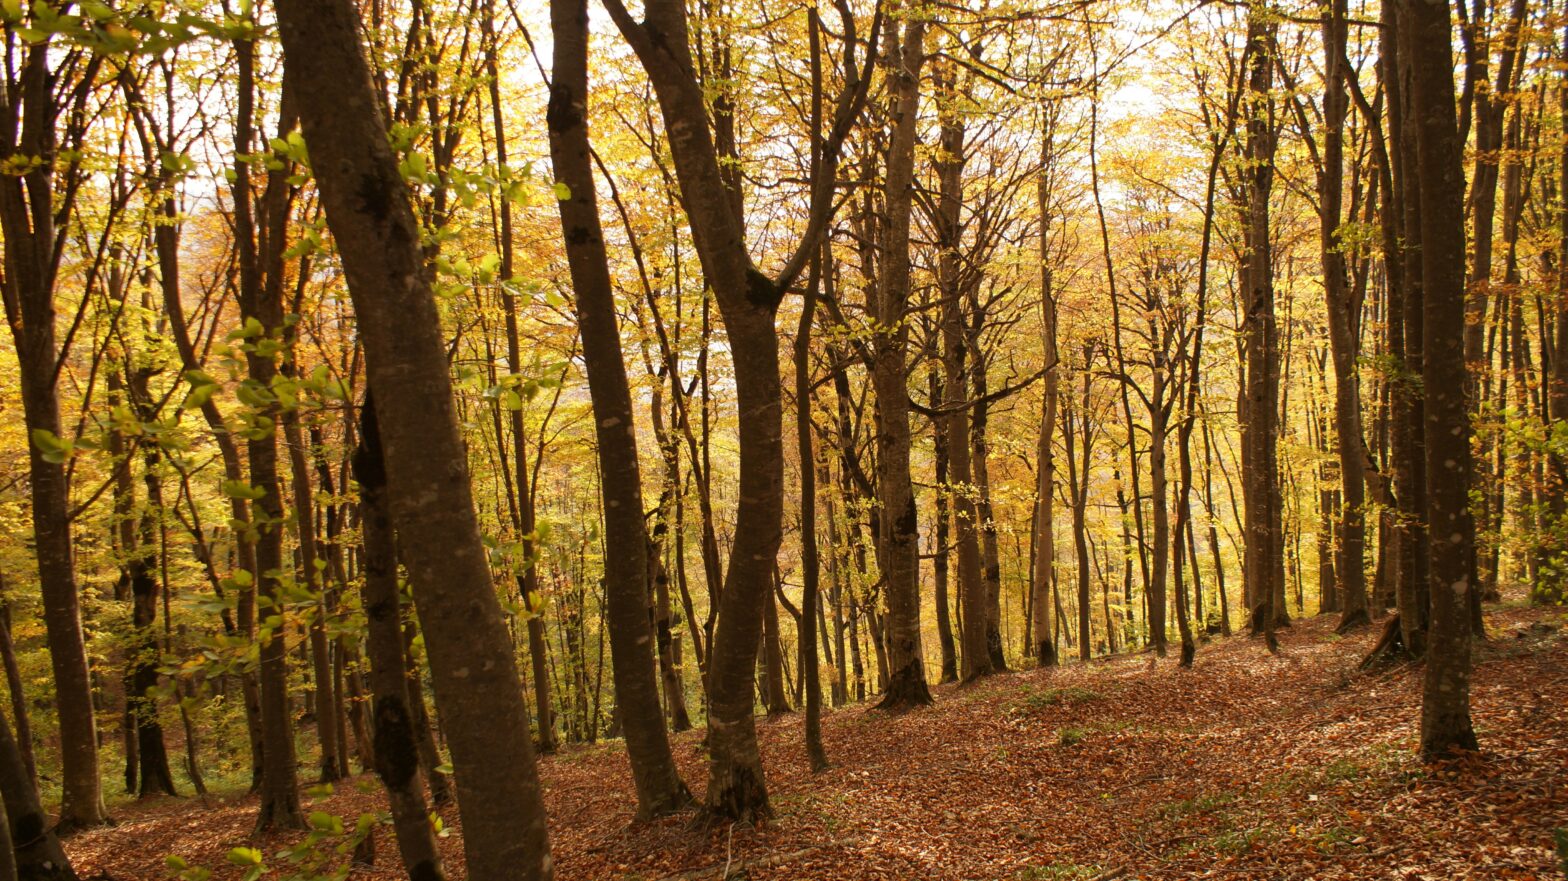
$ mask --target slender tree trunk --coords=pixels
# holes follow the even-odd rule
[[[386,487],[386,474],[373,400],[367,397],[361,412],[361,428],[353,462],[355,480],[359,483],[364,578],[361,589],[366,621],[366,650],[370,664],[370,684],[373,697],[375,771],[386,789],[402,862],[411,879],[440,881],[446,877],[420,778],[420,763],[406,683],[409,675],[404,658],[396,554]]]
[[[648,820],[688,806],[692,798],[674,765],[660,704],[650,619],[648,540],[644,522],[640,472],[631,397],[621,353],[620,334],[596,198],[587,124],[588,70],[588,18],[585,0],[552,0],[551,19],[554,38],[554,69],[548,115],[552,168],[565,197],[558,201],[596,424],[605,530],[605,585],[616,699],[638,795],[638,816]]]
[[[801,561],[803,592],[799,638],[805,709],[805,748],[813,771],[824,771],[829,765],[821,737],[821,691],[816,640],[820,589],[820,565],[816,530],[817,458],[813,448],[810,412],[811,390],[810,346],[815,307],[824,259],[819,255],[811,265],[794,348],[796,427],[801,479],[800,500]],[[813,65],[813,79],[820,82],[820,65]],[[825,243],[820,253],[831,259],[831,248]],[[812,40],[819,38],[813,21]]]
[[[1048,128],[1042,139],[1042,166],[1037,193],[1037,208],[1040,218],[1041,310],[1041,339],[1043,356],[1046,360],[1037,451],[1038,472],[1035,490],[1034,564],[1031,586],[1031,622],[1034,644],[1028,647],[1041,667],[1054,666],[1058,661],[1058,650],[1054,637],[1055,622],[1050,594],[1055,564],[1054,494],[1056,478],[1053,440],[1059,409],[1059,385],[1056,299],[1053,281],[1051,176],[1054,145],[1052,140],[1053,128]]]
[[[308,635],[314,682],[314,711],[319,751],[319,781],[330,782],[339,779],[338,728],[338,702],[328,644],[327,629],[329,614],[326,586],[320,577],[325,563],[318,551],[314,520],[314,499],[307,456],[297,410],[284,413],[281,420],[291,468],[293,501],[302,587],[316,595],[315,612],[311,619]],[[294,373],[291,364],[285,372],[288,376]]]
[[[932,568],[936,619],[941,657],[941,683],[955,682],[958,678],[958,655],[952,623],[950,589],[951,552],[949,546],[951,530],[949,480],[948,430],[944,419],[933,419],[932,423],[934,475],[937,491],[934,498]],[[939,370],[934,364],[928,372],[929,400],[939,403],[943,398],[943,381]]]

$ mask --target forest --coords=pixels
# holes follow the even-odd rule
[[[1538,0],[0,0],[0,637],[0,881],[725,879],[1554,878],[1568,874],[1568,5]]]

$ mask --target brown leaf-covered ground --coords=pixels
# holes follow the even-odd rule
[[[633,793],[620,743],[570,748],[542,762],[558,876],[563,879],[747,878],[752,879],[978,879],[1245,878],[1542,879],[1563,877],[1554,848],[1554,828],[1568,827],[1568,638],[1562,611],[1508,608],[1489,611],[1490,642],[1478,648],[1472,705],[1484,752],[1446,767],[1425,768],[1414,758],[1421,668],[1356,669],[1376,635],[1370,630],[1337,639],[1328,619],[1301,622],[1284,634],[1278,658],[1244,637],[1205,644],[1191,671],[1148,655],[999,676],[972,687],[939,687],[936,706],[895,717],[862,706],[827,713],[823,730],[833,769],[814,776],[804,762],[799,716],[759,722],[776,818],[767,828],[693,828],[688,817],[632,826]],[[173,852],[228,877],[224,856],[232,846],[257,846],[270,856],[291,841],[285,836],[259,842],[250,835],[255,800],[238,797],[219,801],[168,800],[120,809],[119,826],[76,836],[67,846],[84,878],[153,879],[169,877],[163,858]],[[345,785],[315,808],[352,817],[381,803],[373,788]],[[705,779],[699,731],[676,737],[677,759],[694,789]],[[354,873],[363,879],[398,877],[395,844],[386,828],[377,833],[377,866]],[[463,876],[457,834],[444,841],[452,877]]]

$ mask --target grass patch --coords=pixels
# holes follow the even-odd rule
[[[1073,706],[1101,701],[1104,697],[1094,690],[1076,686],[1055,687],[1036,692],[1031,688],[1025,688],[1019,701],[1014,707],[1014,712],[1024,712],[1041,710],[1056,706]]]
[[[1026,867],[1013,875],[1014,881],[1085,881],[1100,874],[1102,870],[1096,865],[1058,862],[1046,865]]]
[[[1237,796],[1229,792],[1205,793],[1191,798],[1168,803],[1157,809],[1160,816],[1168,820],[1175,820],[1195,815],[1212,813],[1237,801]]]
[[[1087,739],[1090,733],[1089,729],[1079,726],[1069,726],[1060,730],[1058,737],[1059,745],[1066,747],[1080,743]]]
[[[1209,840],[1210,847],[1216,852],[1229,855],[1237,855],[1249,852],[1261,841],[1266,839],[1270,836],[1266,830],[1254,828],[1250,829],[1221,832]]]
[[[1358,834],[1356,830],[1341,826],[1335,826],[1318,832],[1311,836],[1312,844],[1322,853],[1329,854],[1341,848],[1351,846]]]

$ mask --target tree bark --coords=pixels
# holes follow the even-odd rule
[[[370,685],[373,697],[374,767],[387,792],[402,863],[412,880],[441,881],[446,877],[420,778],[420,763],[406,683],[409,675],[404,659],[396,553],[386,483],[386,473],[373,400],[368,395],[360,414],[359,444],[353,458],[354,476],[359,485],[363,559],[362,600],[366,618],[366,651],[370,665]]]
[[[1469,708],[1470,641],[1469,604],[1475,585],[1473,545],[1474,529],[1469,502],[1471,471],[1470,427],[1466,396],[1464,256],[1465,251],[1463,150],[1455,117],[1450,18],[1447,6],[1418,0],[1403,3],[1410,40],[1411,97],[1420,181],[1423,296],[1423,365],[1427,524],[1431,534],[1430,597],[1431,618],[1423,694],[1421,753],[1430,762],[1456,749],[1473,750],[1478,747]]]
[[[1335,525],[1334,569],[1340,632],[1370,623],[1365,572],[1365,495],[1367,475],[1363,464],[1368,461],[1361,416],[1359,302],[1354,303],[1340,231],[1343,184],[1343,130],[1348,110],[1344,69],[1347,35],[1346,0],[1331,0],[1324,22],[1325,62],[1323,112],[1323,167],[1319,180],[1321,258],[1334,374],[1334,409],[1340,484],[1339,510]]]
[[[908,312],[910,295],[909,237],[921,72],[925,58],[925,22],[916,16],[904,25],[901,39],[891,18],[888,23],[889,77],[894,103],[892,135],[888,150],[884,201],[885,217],[880,237],[884,258],[878,267],[876,298],[877,331],[873,344],[873,377],[879,415],[877,441],[877,485],[883,553],[881,560],[887,613],[885,639],[889,675],[885,695],[878,708],[898,711],[932,702],[926,679],[921,642],[917,515],[910,472],[911,439],[906,363],[909,341]]]
[[[620,335],[593,180],[587,121],[588,63],[588,17],[585,0],[552,0],[551,17],[555,46],[548,122],[553,173],[558,184],[565,186],[558,201],[595,419],[605,534],[605,585],[616,699],[638,795],[638,817],[649,819],[679,810],[692,800],[674,765],[660,703],[651,629],[648,551],[631,395],[621,354]]]
[[[13,734],[10,722],[0,712],[0,801],[3,801],[8,841],[0,841],[7,854],[13,854],[17,877],[31,881],[77,881],[77,876],[41,803],[38,792]]]
[[[73,556],[68,484],[63,454],[46,453],[43,444],[58,445],[61,431],[56,364],[61,358],[55,329],[55,288],[59,258],[57,217],[69,217],[74,188],[67,188],[65,206],[56,205],[56,124],[65,114],[55,95],[75,90],[75,86],[55,81],[64,72],[49,69],[51,45],[47,39],[29,44],[5,89],[6,101],[0,104],[0,159],[21,163],[27,170],[0,178],[0,228],[4,241],[4,273],[0,277],[0,289],[17,354],[24,423],[29,436],[28,468],[34,544],[59,724],[62,795],[59,824],[62,832],[109,823],[102,797],[92,691]],[[81,94],[96,75],[97,62],[70,74],[82,77]]]
[[[393,518],[410,576],[455,769],[468,875],[477,881],[550,878],[553,869],[527,711],[501,607],[495,593],[475,511],[463,443],[459,434],[441,329],[407,189],[399,174],[358,39],[359,17],[351,0],[280,0],[276,5],[286,68],[297,89],[300,116],[327,219],[338,248],[363,339],[370,387],[378,391],[377,421],[385,453]]]

